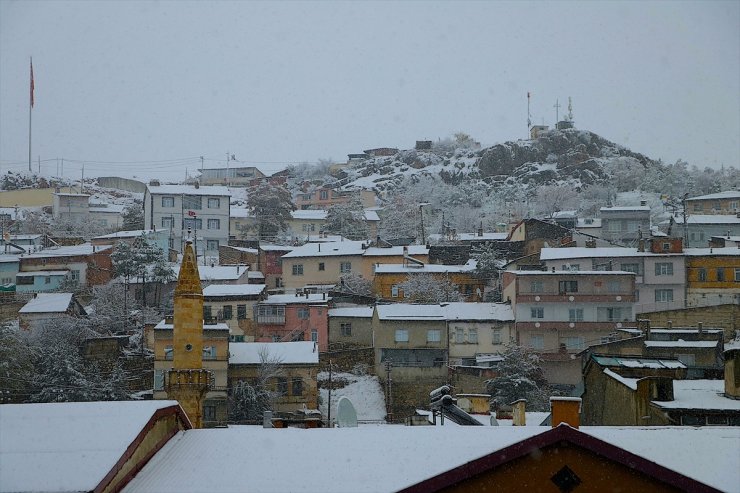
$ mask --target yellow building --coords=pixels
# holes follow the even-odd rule
[[[423,274],[429,274],[441,281],[448,281],[457,287],[459,292],[465,296],[465,301],[481,301],[485,284],[483,280],[474,277],[473,272],[475,268],[474,262],[469,262],[464,265],[453,265],[425,264],[421,262],[407,261],[405,264],[379,264],[375,266],[374,281],[374,289],[376,294],[383,299],[398,301],[404,301],[406,297],[400,285],[413,276]]]
[[[687,274],[687,307],[720,305],[724,304],[737,303],[740,298],[740,249],[736,247],[725,247],[723,248],[691,248],[685,250]]]
[[[376,247],[368,247],[363,254],[363,263],[361,267],[360,274],[367,279],[372,280],[375,273],[375,266],[379,264],[391,264],[400,265],[406,263],[408,257],[412,257],[417,260],[426,264],[429,262],[429,247],[425,245],[408,245],[410,246]]]
[[[686,199],[687,212],[694,214],[735,214],[740,212],[740,191],[736,190],[731,190],[722,192],[690,198]]]

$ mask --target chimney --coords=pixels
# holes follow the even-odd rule
[[[319,242],[317,243],[318,247],[318,252],[321,252],[321,242]]]
[[[641,200],[640,202],[640,206],[647,206],[647,201],[645,200]]]
[[[199,183],[197,182],[194,183],[194,188],[197,189],[199,189]]]
[[[724,352],[724,371],[725,393],[725,397],[735,399],[740,399],[740,348],[733,348]]]
[[[648,319],[638,319],[637,322],[637,328],[642,331],[645,336],[645,340],[652,340],[650,339],[651,333],[651,321]]]
[[[271,428],[273,427],[272,422],[272,411],[264,411],[263,414],[263,428]]]
[[[520,399],[510,404],[512,406],[512,410],[513,426],[526,426],[526,412],[525,414],[526,406],[526,399]]]
[[[703,322],[699,322],[697,323],[698,333],[701,334],[703,333]]]
[[[638,241],[638,252],[644,252],[645,250],[645,243],[644,239],[640,238]]]
[[[553,428],[558,426],[559,424],[564,423],[574,428],[579,428],[580,424],[581,402],[581,398],[575,397],[558,397],[554,396],[550,397],[551,413],[551,425]]]
[[[309,292],[307,289],[305,292],[305,298],[308,299],[309,297]]]
[[[326,292],[322,293],[322,300],[326,300],[326,293],[324,293]]]
[[[553,271],[551,272],[555,272],[555,267],[553,266],[551,270]]]
[[[672,320],[668,320],[667,323],[667,327],[668,329],[672,329],[673,328],[673,324]]]

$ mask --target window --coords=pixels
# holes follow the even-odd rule
[[[707,415],[706,418],[707,425],[721,426],[725,426],[728,424],[728,420],[727,416],[721,415]]]
[[[542,281],[531,281],[530,286],[532,294],[533,293],[543,293],[544,291],[544,286]]]
[[[230,335],[229,337],[229,341],[232,342],[245,342],[244,339],[244,335]]]
[[[350,323],[340,323],[340,332],[342,336],[346,337],[350,337],[352,334],[352,324]]]
[[[318,265],[318,270],[321,271],[325,271],[325,264],[324,262],[320,262]]]
[[[224,305],[222,309],[222,316],[223,320],[231,320],[233,316],[233,309],[232,305]]]
[[[277,385],[276,389],[278,393],[278,394],[282,396],[287,394],[288,392],[288,382],[287,378],[283,377],[278,377],[277,380]]]
[[[201,196],[192,196],[184,195],[183,198],[183,209],[188,210],[202,210],[202,205]]]
[[[13,284],[13,278],[11,277],[3,277],[5,278],[0,278],[0,284]]]
[[[343,273],[347,273],[351,272],[352,268],[351,262],[341,262],[340,267],[340,272]]]
[[[597,322],[612,322],[623,321],[622,312],[622,308],[604,307],[597,307]],[[625,320],[627,315],[625,314]]]
[[[205,321],[207,321],[213,318],[212,315],[212,307],[209,305],[204,305],[203,308],[203,316]]]
[[[302,227],[302,231],[305,232],[314,232],[315,230],[315,226],[313,223],[309,223],[307,224],[303,224]]]
[[[584,319],[583,309],[569,309],[569,321],[572,322],[582,322]]]
[[[666,242],[662,244],[662,250],[665,252],[669,252],[671,248],[671,244]]]
[[[272,342],[282,342],[282,339],[280,335],[273,334],[272,337]]]
[[[295,396],[301,396],[303,393],[303,380],[299,377],[294,377],[292,380],[292,395]]]
[[[492,343],[495,344],[501,344],[502,342],[502,330],[499,328],[497,328],[492,330]]]
[[[673,289],[655,289],[655,302],[673,302]]]
[[[172,360],[173,358],[173,348],[171,345],[167,345],[169,346],[166,346],[164,352],[165,360]]]
[[[717,211],[721,210],[721,203],[720,201],[716,201],[714,202],[713,203],[713,207],[712,205],[713,210]]]
[[[707,281],[707,269],[705,268],[699,268],[698,271],[698,280],[701,281]],[[737,278],[737,273],[736,276]]]
[[[71,277],[71,281],[78,283],[80,282],[80,270],[72,270],[70,271]]]
[[[607,289],[609,293],[620,293],[622,290],[620,281],[614,280],[611,280],[607,281]]]
[[[47,284],[51,284],[51,277],[48,276],[44,278],[44,283]]]
[[[531,318],[536,319],[543,319],[544,317],[544,308],[542,307],[535,307],[531,308]]]
[[[328,200],[329,196],[328,191],[326,190],[321,190],[320,193],[320,200]]]
[[[441,331],[438,329],[430,329],[428,330],[427,331],[427,342],[437,343],[441,341]]]
[[[316,329],[311,329],[311,341],[314,342],[318,342],[318,330]]]
[[[567,336],[562,339],[565,345],[566,349],[571,350],[579,350],[585,348],[585,341],[584,337],[580,336]]]
[[[406,329],[396,329],[395,332],[395,342],[408,342],[409,340],[408,330]]]
[[[203,359],[206,360],[215,360],[216,358],[216,347],[214,346],[204,346],[202,350]]]
[[[174,207],[174,197],[163,196],[161,199],[161,204],[162,208],[170,208]]]
[[[247,309],[246,305],[237,305],[237,320],[242,320],[247,319]]]
[[[461,327],[456,327],[455,330],[455,343],[461,344],[464,343],[464,331]]]
[[[220,229],[220,219],[208,219],[207,222],[207,228],[210,229],[216,229],[216,230]]]
[[[693,208],[694,212],[703,212],[703,204],[701,203],[694,203]]]
[[[216,421],[216,406],[212,405],[208,405],[206,403],[203,407],[203,420],[207,422],[211,422]]]
[[[736,282],[740,282],[740,268],[735,268],[734,271],[734,281]]]
[[[155,370],[154,373],[154,390],[164,390],[164,388],[165,370]]]
[[[718,282],[722,282],[725,281],[725,273],[723,268],[717,268],[716,273],[716,277]]]
[[[218,250],[219,248],[219,240],[207,240],[206,244],[206,249],[209,250]]]
[[[202,229],[202,220],[198,218],[185,218],[183,221],[183,227],[184,229],[188,229],[195,230]]]
[[[301,264],[295,264],[293,265],[292,266],[292,275],[296,276],[301,275],[302,277],[303,273],[303,265]]]
[[[559,294],[570,293],[578,293],[578,281],[559,281]]]
[[[478,344],[478,333],[476,328],[470,328],[468,332],[468,342],[472,344]]]
[[[579,271],[580,269],[580,264],[563,264],[561,270],[568,271]]]
[[[305,320],[309,319],[309,308],[305,307],[299,307],[297,310],[297,315],[298,319]]]
[[[692,367],[695,366],[695,355],[693,354],[676,354],[676,358],[682,363],[688,367]]]
[[[285,313],[285,307],[281,305],[262,305],[258,307],[258,317],[284,317]]]
[[[668,275],[673,275],[673,263],[660,263],[660,262],[655,264],[655,276]]]
[[[619,266],[621,271],[632,272],[636,274],[639,274],[639,264],[637,263],[623,263]]]
[[[398,285],[392,285],[391,288],[391,297],[399,297],[399,289]]]
[[[16,279],[16,284],[21,285],[33,285],[34,283],[34,277],[26,276],[18,276]]]
[[[210,209],[216,209],[220,208],[220,198],[208,198],[207,207]]]
[[[540,350],[544,349],[544,335],[540,334],[532,334],[531,336],[530,334],[529,346],[533,349]]]

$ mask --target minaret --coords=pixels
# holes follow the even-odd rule
[[[203,298],[196,258],[192,246],[192,242],[188,240],[184,246],[183,259],[174,293],[173,350],[173,368],[168,372],[167,391],[168,397],[177,400],[189,418],[194,428],[202,428],[202,401],[210,386],[211,371],[203,369],[202,351],[203,347]]]

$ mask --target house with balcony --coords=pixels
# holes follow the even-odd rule
[[[374,191],[361,189],[355,190],[343,190],[326,187],[315,188],[311,186],[305,186],[303,191],[299,191],[295,197],[295,204],[298,210],[310,210],[312,209],[325,210],[333,205],[349,203],[355,196],[359,199],[364,208],[371,208],[376,206],[376,195]]]
[[[11,234],[6,238],[0,235],[0,254],[15,254],[36,252],[43,249],[43,235],[39,234]]]
[[[505,301],[510,302],[516,321],[516,337],[518,344],[529,347],[538,353],[577,353],[588,345],[607,341],[612,333],[622,327],[634,325],[635,285],[635,273],[623,271],[563,270],[552,269],[545,271],[508,271],[503,273],[503,296]]]
[[[231,195],[227,187],[215,186],[158,185],[158,181],[147,186],[144,196],[144,229],[166,230],[169,234],[169,248],[182,252],[184,241],[190,236],[194,242],[197,256],[218,257],[219,247],[228,244],[229,235],[230,203]]]
[[[204,322],[209,323],[225,323],[229,328],[229,342],[254,342],[257,331],[255,306],[267,296],[265,284],[213,284],[203,288],[204,312]]]
[[[462,265],[427,264],[406,256],[404,264],[376,264],[373,285],[376,294],[386,300],[402,302],[407,298],[400,285],[412,277],[419,275],[430,275],[436,279],[448,281],[457,287],[459,292],[465,297],[466,301],[472,302],[481,300],[485,286],[485,281],[474,276],[476,263],[473,259]]]
[[[719,248],[689,248],[685,249],[687,277],[687,307],[710,306],[740,303],[740,248],[733,246]]]
[[[578,271],[626,271],[635,273],[635,313],[644,313],[668,310],[683,309],[685,305],[687,284],[686,269],[686,257],[683,252],[680,239],[660,239],[654,238],[645,249],[645,241],[636,248],[624,247],[595,247],[543,248],[540,254],[541,261],[547,270]]]
[[[20,257],[19,271],[16,277],[16,293],[47,292],[57,290],[65,278],[82,286],[91,286],[105,284],[112,279],[113,266],[110,257],[112,250],[110,246],[97,246],[88,243],[84,244],[47,249]]]
[[[259,180],[267,176],[261,170],[254,166],[234,166],[236,167],[200,169],[200,173],[199,182],[201,186],[210,186],[219,185],[224,186],[247,187],[255,180]]]
[[[257,304],[256,311],[257,332],[255,338],[256,342],[277,342],[310,341],[318,343],[319,351],[326,351],[328,347],[328,312],[331,299],[326,294],[297,293],[293,294],[271,295]]]
[[[209,427],[225,424],[228,416],[227,399],[229,348],[229,326],[223,323],[203,324],[203,348],[202,360],[203,368],[210,371],[213,379],[212,383],[204,398],[202,408],[204,426]],[[173,319],[169,317],[156,325],[151,332],[153,336],[154,364],[154,399],[167,399],[167,393],[165,383],[165,376],[173,367]]]
[[[281,257],[283,274],[283,283],[286,290],[293,290],[302,288],[306,286],[334,286],[342,275],[353,273],[362,274],[363,258],[367,245],[364,241],[346,241],[319,243],[308,243],[294,249]]]
[[[721,192],[689,198],[686,199],[687,214],[727,214],[736,215],[740,210],[740,191],[736,190],[729,190]]]
[[[267,384],[278,394],[272,410],[276,412],[294,412],[301,409],[318,409],[318,395],[317,374],[319,370],[319,351],[316,343],[309,341],[299,341],[295,342],[266,343],[258,342],[243,342],[231,343],[229,349],[229,366],[228,371],[229,385],[232,389],[239,381],[251,383],[257,379],[262,365],[266,362],[275,362],[279,364],[280,374],[272,378]]]
[[[649,235],[651,230],[650,214],[651,210],[649,206],[645,205],[635,206],[605,207],[600,208],[601,228],[601,238],[614,243],[619,243],[631,246],[635,246],[638,240]]]

